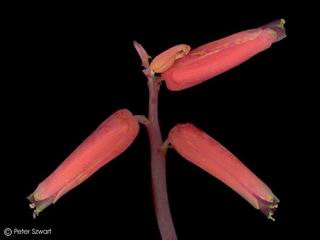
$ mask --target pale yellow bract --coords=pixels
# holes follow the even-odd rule
[[[150,69],[154,72],[157,73],[161,73],[165,71],[171,67],[177,59],[179,59],[187,55],[191,49],[192,48],[188,45],[184,44],[180,44],[166,50],[154,58],[150,65]]]

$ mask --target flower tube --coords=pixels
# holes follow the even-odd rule
[[[163,72],[161,76],[165,81],[168,88],[173,91],[177,91],[185,89],[201,83],[218,75],[242,63],[257,54],[269,48],[274,43],[286,37],[284,26],[285,21],[282,18],[281,20],[275,21],[259,28],[243,31],[229,36],[216,41],[211,42],[190,51],[189,54],[175,61],[173,65],[167,70]]]
[[[169,142],[178,153],[191,162],[217,178],[223,182],[239,194],[245,199],[254,207],[260,210],[270,219],[274,220],[272,216],[279,203],[278,199],[272,192],[269,187],[265,184],[253,173],[236,157],[229,151],[219,143],[204,132],[193,125],[188,123],[189,124],[178,124],[169,132]]]
[[[139,131],[139,126],[138,121],[127,109],[122,109],[117,111],[104,121],[90,136],[70,154],[55,171],[42,182],[38,186],[36,189],[28,198],[31,202],[30,207],[35,209],[33,214],[34,218],[49,205],[55,202],[65,194],[83,182],[103,166],[122,153],[129,147],[136,137]]]

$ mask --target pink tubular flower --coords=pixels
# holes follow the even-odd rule
[[[201,46],[190,51],[188,55],[180,59],[176,60],[174,64],[166,71],[162,73],[162,77],[165,81],[168,88],[173,91],[176,91],[191,87],[218,75],[244,62],[258,53],[267,49],[275,42],[279,41],[286,37],[284,26],[285,21],[282,19],[263,26],[259,28],[243,31],[221,39]]]
[[[120,109],[104,121],[73,153],[48,177],[44,181],[40,183],[36,189],[28,198],[31,202],[30,207],[35,209],[33,215],[35,217],[48,206],[56,201],[66,193],[80,184],[103,166],[119,155],[129,147],[136,137],[139,131],[139,125],[137,119],[133,116],[131,112],[125,109]]]
[[[233,189],[245,199],[254,207],[260,210],[270,219],[274,220],[272,216],[279,202],[278,198],[273,194],[269,187],[265,184],[228,150],[215,140],[205,133],[191,124],[178,124],[169,132],[169,140],[174,149],[185,158],[217,178]]]

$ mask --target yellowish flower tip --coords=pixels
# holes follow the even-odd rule
[[[281,20],[277,20],[263,26],[262,25],[262,29],[268,29],[274,32],[277,36],[274,42],[277,42],[285,38],[286,36],[286,31],[284,25],[287,22],[283,19],[279,19]]]
[[[270,201],[268,201],[261,199],[258,200],[259,206],[259,210],[267,216],[267,218],[273,221],[275,221],[275,218],[274,220],[273,215],[278,207],[278,205],[280,201],[277,197],[273,195],[272,200]]]
[[[273,215],[276,210],[278,207],[278,203],[277,203],[274,205],[270,206],[270,211],[268,213],[267,218],[273,221],[275,221],[275,218],[273,218]]]
[[[271,213],[269,213],[268,218],[269,219],[273,221],[275,221],[275,218],[273,218]]]
[[[52,204],[52,200],[51,198],[41,201],[36,201],[34,197],[34,193],[30,195],[26,198],[30,201],[29,207],[32,209],[34,209],[33,212],[33,217],[34,219],[46,208],[51,204]]]
[[[285,22],[286,23],[285,19],[281,19],[279,23],[279,27],[282,27],[280,28],[285,29],[284,26]]]
[[[284,26],[286,22],[285,19],[281,19],[278,26],[279,26],[280,29],[282,29],[282,31],[277,33],[279,34],[278,41],[279,41],[287,37],[286,32],[285,26]]]

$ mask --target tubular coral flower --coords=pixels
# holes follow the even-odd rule
[[[139,125],[137,119],[127,109],[120,109],[109,117],[79,146],[67,158],[53,173],[37,186],[36,190],[27,198],[31,201],[30,207],[35,209],[33,215],[35,217],[48,206],[53,203],[54,203],[65,194],[80,184],[103,166],[119,155],[129,147],[136,137],[139,131]]]
[[[223,182],[239,194],[245,199],[254,207],[262,211],[268,218],[273,220],[272,215],[276,209],[279,202],[278,198],[273,194],[269,187],[265,184],[253,173],[236,157],[229,151],[219,143],[204,132],[191,124],[178,124],[169,132],[169,140],[174,149],[186,159],[203,169]]]
[[[205,81],[222,73],[242,63],[260,52],[269,48],[274,43],[286,37],[284,26],[285,21],[282,19],[263,26],[259,28],[243,31],[204,45],[190,51],[189,54],[182,58],[177,60],[168,70],[162,73],[162,77],[165,81],[168,88],[173,91],[176,91],[191,87]]]

